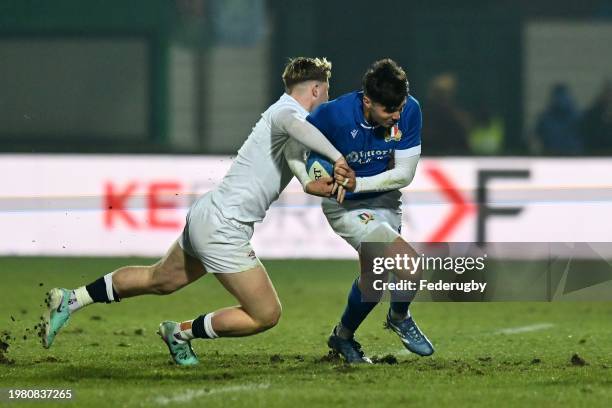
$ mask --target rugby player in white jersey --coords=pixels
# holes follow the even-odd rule
[[[167,345],[175,362],[180,365],[195,365],[198,360],[190,345],[193,338],[213,339],[219,337],[249,336],[266,330],[276,325],[281,315],[281,306],[274,287],[264,267],[256,256],[250,244],[254,223],[262,221],[268,209],[293,177],[283,155],[285,144],[291,138],[329,158],[338,169],[349,170],[346,161],[322,133],[304,119],[309,112],[328,99],[329,80],[331,73],[331,63],[324,58],[300,58],[290,59],[282,76],[287,91],[262,114],[218,188],[203,195],[189,209],[184,231],[161,260],[150,266],[126,266],[107,274],[90,284],[73,290],[54,288],[47,295],[47,309],[40,333],[44,347],[49,348],[58,332],[74,312],[93,303],[109,303],[136,296],[148,294],[166,295],[172,293],[209,273],[213,273],[227,291],[235,297],[239,305],[202,314],[191,320],[181,322],[165,321],[159,325],[159,334]],[[335,189],[332,177],[310,184],[307,192],[330,197]]]

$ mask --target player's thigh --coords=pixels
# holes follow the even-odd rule
[[[153,280],[157,285],[169,287],[176,289],[180,288],[202,277],[207,272],[200,261],[183,250],[176,240],[162,259],[158,263],[154,265],[153,272]]]
[[[257,320],[278,320],[281,312],[281,305],[276,291],[270,279],[264,266],[260,264],[259,265],[245,271],[234,273],[215,273],[215,276],[220,282],[238,301],[244,310],[253,318]]]
[[[235,273],[251,269],[261,265],[250,243],[254,230],[253,223],[243,222],[225,217],[213,201],[210,192],[201,197],[191,208],[188,214],[186,225],[180,239],[180,244],[187,253],[200,260],[208,273]]]
[[[390,209],[381,208],[377,209],[360,208],[347,210],[343,208],[324,208],[324,212],[332,229],[358,251],[360,251],[362,243],[367,242],[392,242],[400,237],[399,228],[401,221],[401,215]]]

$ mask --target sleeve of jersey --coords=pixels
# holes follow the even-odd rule
[[[408,157],[422,154],[421,153],[421,139],[422,115],[420,107],[417,102],[409,113],[407,120],[408,125],[406,133],[402,138],[398,144],[395,152],[396,160],[398,155],[402,157]]]
[[[407,118],[408,126],[406,133],[398,144],[394,153],[394,168],[373,176],[356,178],[356,186],[354,192],[381,192],[394,190],[403,188],[410,184],[414,177],[421,152],[421,139],[420,135],[422,123],[422,117],[420,108],[418,102],[409,113]]]
[[[420,155],[403,155],[401,151],[395,150],[395,164],[394,168],[373,176],[367,177],[357,177],[356,182],[355,193],[374,192],[382,192],[401,189],[411,183],[415,174]]]
[[[331,139],[333,134],[332,116],[332,103],[328,103],[321,104],[321,105],[307,116],[306,120],[313,125],[329,139]]]
[[[305,188],[307,184],[311,181],[306,168],[305,157],[308,151],[302,144],[291,138],[286,144],[284,150],[284,155],[291,170],[298,179],[303,187]]]
[[[301,143],[309,149],[321,154],[329,158],[334,162],[343,156],[318,129],[304,119],[295,111],[289,109],[285,109],[276,113],[274,119],[275,123],[293,139]]]

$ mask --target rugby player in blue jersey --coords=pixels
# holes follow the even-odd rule
[[[308,116],[307,120],[320,130],[346,159],[351,169],[335,173],[335,181],[344,188],[339,189],[339,199],[323,198],[322,209],[333,230],[360,253],[362,242],[395,242],[410,248],[401,237],[401,188],[406,187],[413,179],[421,151],[421,132],[422,117],[418,101],[410,95],[406,74],[398,64],[389,58],[373,63],[363,78],[363,90],[349,93],[327,103],[322,104]],[[364,277],[359,277],[353,282],[344,312],[328,340],[328,346],[350,363],[370,363],[353,334],[378,302],[362,301],[362,293],[366,290]],[[386,325],[396,333],[408,350],[422,356],[431,355],[434,351],[432,344],[415,323],[409,311],[409,302],[402,296],[401,301],[395,300],[392,294]],[[305,148],[297,142],[290,141],[285,148],[285,156],[291,168],[308,193],[308,184],[313,182],[306,171]]]

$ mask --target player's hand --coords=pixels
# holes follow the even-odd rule
[[[350,167],[348,164],[346,160],[342,155],[340,158],[335,161],[334,166],[334,173],[336,173],[337,169],[339,169],[341,168],[347,171],[351,170],[350,169]]]
[[[342,155],[338,160],[335,161],[334,166],[334,175],[340,170],[338,169],[343,169],[345,171],[351,170],[350,169],[346,160]],[[338,185],[336,182],[333,186],[332,193],[330,194],[334,195],[337,191]]]
[[[343,202],[345,198],[346,190],[343,186],[339,185],[336,182],[334,183],[337,187],[337,194],[336,199],[338,203],[342,203]]]
[[[341,158],[336,161],[334,165],[334,178],[338,185],[343,187],[346,191],[354,191],[356,185],[355,174],[354,170],[349,167],[345,159]]]
[[[319,179],[311,181],[305,186],[305,192],[312,195],[323,197],[330,197],[333,193],[334,185],[335,185],[333,177],[323,177]]]

